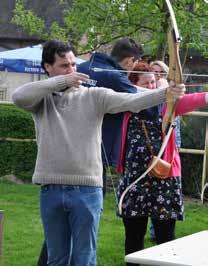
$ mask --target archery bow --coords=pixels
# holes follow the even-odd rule
[[[168,34],[169,59],[169,70],[168,79],[173,81],[177,84],[182,83],[182,71],[179,53],[179,47],[181,39],[178,29],[173,9],[169,0],[165,0],[167,5],[167,8],[169,12],[171,20],[171,28]],[[158,162],[162,155],[164,151],[174,127],[175,108],[177,101],[173,101],[172,99],[167,99],[167,107],[162,124],[162,130],[165,136],[160,150],[158,154],[157,158],[145,172],[125,189],[120,198],[118,205],[118,211],[121,216],[122,213],[122,203],[124,198],[126,194],[132,187],[149,173],[154,167]]]

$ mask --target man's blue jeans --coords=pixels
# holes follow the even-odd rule
[[[53,266],[96,266],[96,242],[99,223],[103,202],[102,188],[95,187],[62,185],[46,185],[41,187],[40,200],[40,207],[48,253],[48,265]]]

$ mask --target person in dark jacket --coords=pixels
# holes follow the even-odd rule
[[[141,57],[143,53],[143,48],[141,44],[136,43],[133,39],[127,38],[121,38],[116,42],[111,51],[110,56],[106,54],[98,52],[93,53],[89,61],[82,63],[77,66],[78,72],[84,73],[90,76],[91,79],[95,81],[95,85],[99,87],[104,87],[112,89],[118,92],[124,92],[133,93],[137,92],[137,87],[130,82],[128,78],[128,71],[131,71],[135,65]],[[106,166],[117,167],[118,156],[119,152],[121,137],[121,128],[123,117],[123,112],[118,114],[106,114],[103,121],[102,132],[102,148],[103,172],[103,193],[105,196],[106,188]]]

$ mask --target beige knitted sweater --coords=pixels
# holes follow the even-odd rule
[[[36,137],[38,147],[38,151],[35,169],[33,177],[33,183],[44,184],[61,184],[91,186],[102,186],[102,170],[101,147],[101,131],[102,121],[105,113],[115,113],[128,111],[137,112],[141,110],[161,103],[165,98],[165,89],[160,89],[132,94],[114,92],[113,90],[99,87],[93,87],[89,88],[81,86],[78,88],[71,88],[64,92],[59,92],[66,88],[66,85],[64,76],[58,76],[49,79],[30,83],[17,88],[13,94],[13,100],[16,105],[32,113],[35,121]]]

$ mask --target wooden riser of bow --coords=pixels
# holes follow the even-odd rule
[[[169,0],[164,0],[166,1],[167,9],[169,13],[171,22],[171,27],[168,33],[168,39],[169,61],[169,67],[168,80],[171,81],[176,82],[174,83],[179,84],[183,82],[183,77],[181,64],[179,51],[180,47],[181,39],[178,28],[175,16],[173,9]],[[163,118],[162,126],[162,130],[164,134],[166,134],[168,129],[169,125],[174,122],[175,114],[175,109],[177,102],[178,101],[172,101],[171,99],[167,99],[167,107],[166,112]]]

